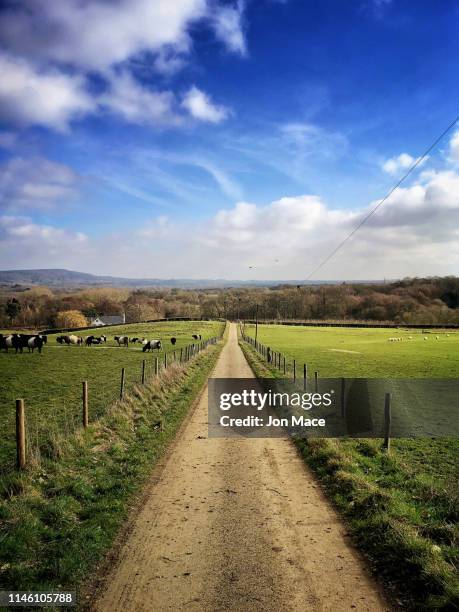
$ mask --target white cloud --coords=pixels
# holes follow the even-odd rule
[[[19,0],[14,7],[4,11],[0,25],[0,37],[7,48],[17,54],[44,60],[79,66],[85,70],[103,71],[134,57],[147,53],[163,53],[166,47],[172,54],[189,52],[192,44],[188,30],[193,23],[204,20],[208,21],[215,32],[216,37],[223,42],[230,51],[241,53],[245,52],[245,42],[241,24],[244,6],[241,0],[234,6],[209,0],[75,0],[36,0],[32,3],[25,0]]]
[[[5,51],[0,56],[0,118],[26,125],[37,124],[64,131],[73,119],[100,110],[98,96],[87,89],[87,74],[97,73],[108,83],[110,91],[103,96],[103,103],[129,121],[139,123],[180,124],[172,109],[174,93],[145,88],[129,71],[134,64],[141,65],[151,78],[155,71],[169,76],[183,67],[192,48],[189,29],[197,20],[211,25],[216,36],[231,51],[243,53],[245,45],[241,24],[243,9],[242,3],[232,6],[209,0],[68,0],[35,0],[31,3],[20,0],[3,11],[0,26],[0,41]],[[188,100],[190,113],[197,119],[218,123],[228,115],[225,107],[213,105],[207,95],[196,89]]]
[[[449,146],[449,157],[450,161],[455,162],[453,163],[459,162],[459,131],[456,131],[453,135],[450,141]]]
[[[75,198],[80,180],[77,174],[69,167],[40,157],[27,159],[17,157],[11,159],[0,167],[0,209],[22,209],[26,208],[45,209],[50,209]]]
[[[182,120],[175,112],[175,95],[169,91],[158,91],[150,90],[140,84],[126,71],[111,75],[110,82],[110,89],[98,99],[99,104],[122,116],[127,121],[140,124],[145,123],[178,125]]]
[[[329,207],[320,197],[311,194],[281,198],[264,206],[242,201],[199,222],[179,221],[162,215],[145,224],[136,232],[99,237],[93,241],[69,238],[72,256],[63,253],[67,267],[119,275],[143,277],[209,277],[279,279],[302,279],[355,227],[375,203],[362,210],[340,210]],[[459,266],[459,174],[452,171],[434,173],[428,180],[396,192],[320,273],[322,279],[357,279],[454,274]],[[29,237],[25,246],[17,239],[34,234],[34,226],[24,222],[25,229],[7,230],[8,249],[1,247],[1,267],[5,267],[11,256],[16,255],[15,267],[29,265],[34,248],[34,267],[49,267],[56,264],[43,236],[49,234],[49,243],[64,244],[53,231],[37,229],[40,240],[35,249]],[[25,257],[22,250],[26,246],[28,250]]]
[[[0,216],[0,260],[5,268],[16,268],[21,267],[36,268],[38,260],[42,262],[48,267],[56,267],[56,261],[63,267],[78,267],[78,258],[85,254],[89,254],[91,250],[87,237],[84,233],[71,231],[51,226],[34,223],[29,217]]]
[[[167,44],[181,50],[189,49],[190,41],[187,29],[192,22],[206,16],[208,9],[206,0],[110,0],[93,0],[89,1],[73,0],[36,0],[32,3],[26,2],[19,3],[19,8],[4,13],[0,30],[0,36],[10,49],[17,53],[78,66],[91,70],[105,70],[143,52],[155,52]]]
[[[3,76],[0,80],[0,117],[4,120],[11,120],[26,124],[38,124],[64,131],[67,129],[69,121],[76,116],[88,113],[94,110],[95,104],[86,91],[84,79],[80,76],[73,76],[51,69],[45,71],[39,70],[24,60],[16,58],[0,53],[0,72]]]
[[[420,158],[414,158],[410,155],[406,153],[402,153],[385,161],[382,165],[382,169],[386,172],[392,175],[396,175],[403,170],[408,170],[413,164],[417,162]],[[427,161],[428,157],[426,157],[423,161],[421,165]]]
[[[217,37],[225,43],[229,49],[242,55],[246,55],[246,45],[242,25],[242,19],[244,8],[244,1],[240,0],[233,6],[227,5],[221,5],[217,7],[213,16],[213,23]]]
[[[229,113],[229,110],[223,106],[214,104],[206,93],[193,86],[188,91],[183,98],[182,105],[195,119],[206,122],[219,123],[227,118]]]

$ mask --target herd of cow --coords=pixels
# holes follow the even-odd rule
[[[22,334],[17,333],[5,335],[0,333],[0,350],[4,349],[7,353],[10,348],[14,348],[16,353],[22,353],[24,348],[28,348],[28,352],[34,352],[36,347],[41,354],[43,344],[47,343],[48,337],[45,335]],[[57,336],[56,341],[62,345],[84,345],[88,346],[102,344],[106,343],[108,339],[105,335],[98,336],[90,335],[85,338],[73,334]],[[122,336],[115,336],[114,339],[118,346],[128,347],[130,343],[136,344],[137,343],[141,344],[143,352],[154,350],[158,351],[162,350],[162,343],[160,339],[150,340],[145,338]],[[201,340],[201,334],[192,334],[193,340]],[[177,338],[171,336],[170,341],[173,346],[177,343]]]
[[[40,354],[44,343],[47,343],[47,335],[17,334],[17,333],[8,335],[0,334],[0,349],[5,349],[6,353],[11,348],[15,349],[15,353],[22,353],[24,348],[28,348],[28,352],[34,352],[35,348],[37,348]]]

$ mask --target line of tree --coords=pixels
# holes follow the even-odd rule
[[[20,287],[4,288],[0,296],[0,326],[5,327],[83,327],[92,316],[125,314],[127,322],[138,322],[170,317],[252,319],[257,316],[262,320],[351,320],[425,324],[459,324],[459,277],[443,277],[442,278],[408,279],[385,284],[346,283],[330,285],[281,285],[274,287],[193,290],[171,289],[145,289],[93,288],[69,291],[51,289],[47,287]]]

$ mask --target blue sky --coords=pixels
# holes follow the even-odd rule
[[[247,278],[270,279],[305,278],[320,260],[349,232],[458,113],[459,2],[451,0],[359,0],[285,1],[163,0],[26,0],[1,4],[0,39],[0,268],[65,267],[89,272],[139,277]],[[377,278],[455,273],[458,267],[459,137],[453,130],[424,164],[320,274],[323,279]]]

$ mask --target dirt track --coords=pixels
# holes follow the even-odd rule
[[[160,475],[150,484],[143,508],[136,517],[130,533],[92,608],[103,612],[140,610],[159,611],[174,610],[209,611],[224,610],[243,611],[372,610],[388,610],[375,584],[369,576],[361,559],[350,545],[344,528],[289,440],[279,439],[207,439],[207,393],[203,393],[198,406],[166,460]],[[252,377],[253,373],[237,343],[236,327],[232,324],[228,342],[223,350],[214,373],[215,377]]]

